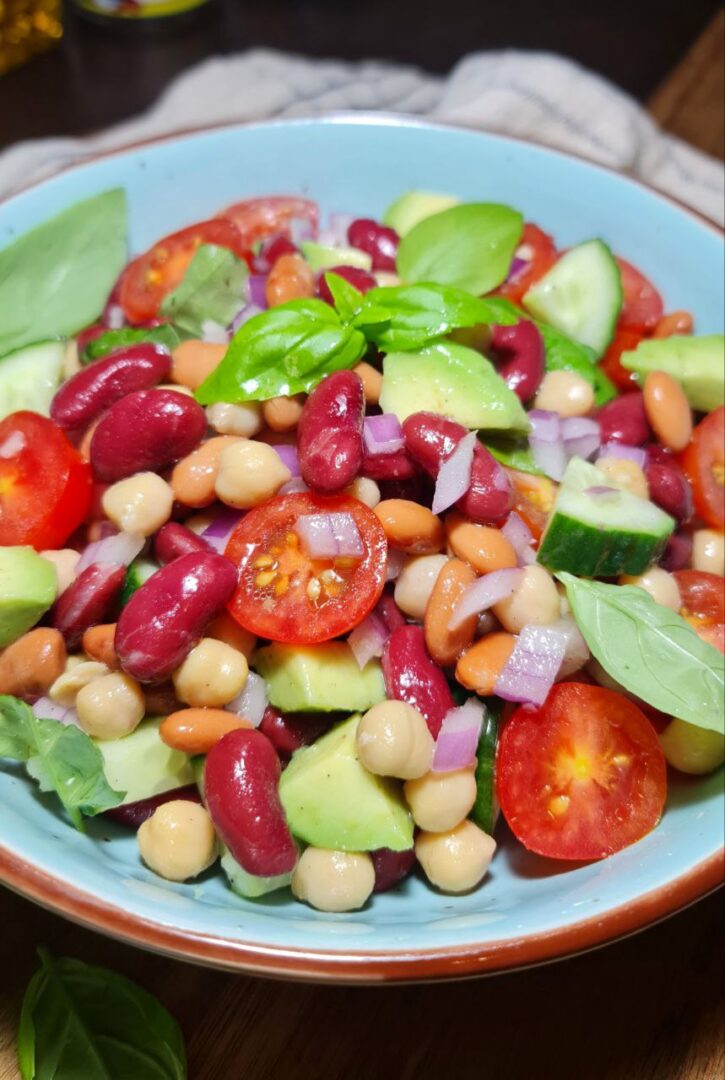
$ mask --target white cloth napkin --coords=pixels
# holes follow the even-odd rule
[[[410,67],[374,61],[355,63],[313,60],[261,49],[229,57],[208,59],[177,78],[146,114],[86,138],[51,138],[20,143],[0,154],[0,196],[97,152],[175,130],[215,123],[279,117],[303,117],[338,110],[386,110],[530,138],[578,154],[629,173],[673,195],[719,223],[724,219],[725,173],[720,163],[661,131],[635,100],[602,78],[561,57],[552,54],[514,51],[472,54],[461,61],[447,77],[432,76]]]

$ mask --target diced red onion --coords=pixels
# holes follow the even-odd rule
[[[228,344],[229,340],[229,333],[227,329],[213,320],[204,320],[201,325],[202,339],[205,343],[218,344]]]
[[[381,617],[373,611],[348,636],[348,643],[361,670],[371,659],[382,656],[384,646],[390,634]]]
[[[470,698],[464,705],[449,710],[444,718],[436,741],[432,766],[432,772],[447,772],[470,767],[474,762],[485,713],[485,705],[475,698]]]
[[[246,303],[234,317],[230,326],[230,329],[233,335],[240,329],[242,325],[257,315],[261,314],[264,309],[252,303]]]
[[[139,555],[146,542],[144,537],[116,531],[114,534],[87,545],[82,554],[75,571],[76,576],[92,564],[102,563],[127,566]]]
[[[225,710],[232,712],[247,720],[256,728],[261,722],[268,702],[266,682],[261,676],[254,672],[250,671],[244,686],[240,694],[225,706]]]
[[[298,452],[295,446],[286,444],[276,444],[272,446],[276,452],[284,465],[290,471],[292,478],[300,476],[300,468]]]
[[[208,542],[211,547],[219,553],[223,553],[231,535],[244,514],[242,511],[225,508],[218,513],[207,527],[201,532],[201,537]]]
[[[494,693],[505,700],[540,705],[544,702],[556,678],[565,655],[567,640],[565,634],[550,626],[537,626],[527,625],[522,629],[511,655],[494,685]]]
[[[535,463],[539,469],[552,479],[558,481],[562,479],[566,466],[566,457],[561,430],[560,418],[557,413],[541,410],[533,410],[527,415],[533,429],[528,437]]]
[[[393,581],[398,578],[405,564],[406,558],[405,553],[401,550],[389,547],[387,558],[386,581]]]
[[[294,477],[280,487],[277,494],[282,495],[302,493],[308,491],[309,489],[305,482],[302,480],[301,476],[297,477]]]
[[[568,417],[561,420],[560,428],[567,459],[576,456],[586,460],[599,448],[601,440],[599,424],[595,419],[584,417]]]
[[[462,438],[440,468],[437,477],[431,511],[435,514],[439,514],[453,505],[466,494],[470,486],[472,464],[477,437],[475,432],[471,432]]]
[[[644,469],[647,462],[647,451],[643,448],[621,443],[613,442],[607,442],[601,446],[600,452],[597,458],[612,457],[629,460],[634,462]]]
[[[293,528],[302,541],[309,556],[313,558],[364,557],[365,549],[357,525],[351,514],[344,512],[303,515],[298,518]]]
[[[348,245],[347,235],[349,227],[355,219],[353,215],[333,212],[329,214],[327,227],[319,232],[318,243],[327,247],[344,247]],[[302,237],[302,239],[306,239],[310,237]]]
[[[40,697],[31,707],[36,718],[53,720],[67,726],[79,726],[78,716],[75,709],[70,707],[64,706],[54,701],[48,697]]]
[[[385,413],[377,415],[366,417],[364,421],[363,432],[363,437],[366,449],[370,455],[377,455],[387,453],[394,453],[404,448],[404,438],[402,428],[396,415],[391,413]]]
[[[267,309],[266,292],[267,275],[263,274],[250,274],[247,280],[247,294],[249,303],[260,309]]]
[[[298,246],[305,240],[314,240],[316,235],[316,228],[314,224],[306,218],[293,218],[289,224],[289,235],[292,242]]]
[[[108,304],[104,312],[103,319],[104,324],[108,329],[115,330],[123,328],[125,324],[125,317],[123,309],[117,304]]]
[[[584,494],[589,497],[601,500],[610,499],[619,493],[619,489],[610,486],[602,485],[595,485],[584,489]]]
[[[519,584],[522,576],[522,570],[517,568],[508,568],[487,573],[467,586],[461,598],[456,605],[449,620],[449,629],[455,630],[471,615],[480,614],[511,595]]]
[[[536,561],[536,554],[533,548],[533,535],[527,524],[516,512],[512,511],[501,529],[501,533],[509,542],[516,552],[518,562],[520,566],[529,565]]]
[[[557,622],[550,625],[550,629],[561,632],[565,639],[565,650],[564,657],[556,677],[558,681],[578,671],[590,660],[590,652],[574,618],[570,613],[561,617]]]
[[[518,254],[514,254],[506,281],[509,282],[515,282],[518,278],[529,265],[529,260],[519,257]]]

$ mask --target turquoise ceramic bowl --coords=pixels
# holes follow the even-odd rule
[[[484,886],[465,897],[442,896],[416,877],[352,915],[322,915],[279,894],[261,902],[245,902],[231,893],[218,872],[188,886],[162,882],[141,865],[133,835],[99,819],[90,823],[86,835],[74,831],[20,771],[0,770],[0,876],[11,887],[73,919],[137,944],[205,963],[277,976],[364,981],[448,977],[489,972],[570,954],[633,931],[680,908],[716,886],[723,876],[723,773],[698,780],[673,780],[663,821],[651,835],[611,859],[587,865],[558,864],[530,856],[499,827],[500,847]],[[310,194],[324,209],[377,216],[400,192],[413,187],[450,192],[465,199],[509,202],[554,234],[561,245],[599,235],[658,282],[668,307],[692,310],[700,333],[722,329],[723,249],[718,230],[674,203],[621,176],[553,151],[497,137],[377,117],[355,116],[204,131],[134,148],[69,170],[0,206],[0,246],[80,198],[122,184],[130,197],[133,251],[244,196],[276,192]]]

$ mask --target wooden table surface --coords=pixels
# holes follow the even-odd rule
[[[295,1080],[410,1080],[429,1077],[501,1080],[720,1080],[725,1077],[725,996],[721,974],[725,967],[725,917],[721,892],[637,936],[598,951],[554,965],[482,980],[443,985],[376,988],[320,987],[277,983],[205,970],[144,953],[73,926],[3,890],[0,903],[0,1080],[18,1080],[14,1041],[21,997],[34,966],[37,945],[120,970],[159,996],[180,1021],[186,1037],[190,1080],[260,1080],[283,1077]],[[720,14],[648,102],[653,113],[666,127],[713,154],[723,157],[723,18]]]

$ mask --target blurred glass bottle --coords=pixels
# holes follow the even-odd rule
[[[37,53],[45,51],[58,42],[62,35],[61,0],[0,0],[0,75],[22,63]]]

